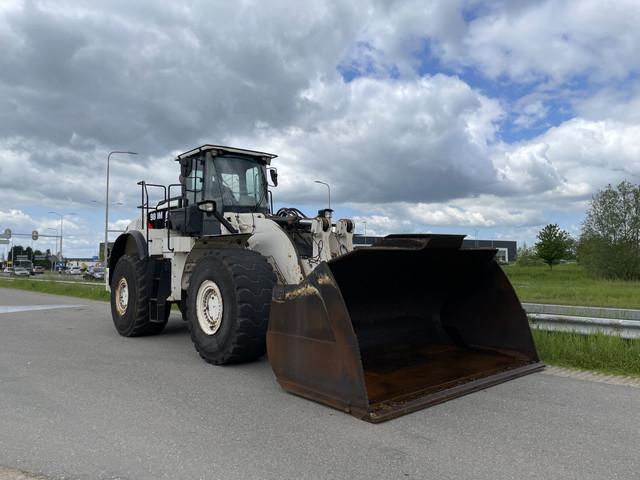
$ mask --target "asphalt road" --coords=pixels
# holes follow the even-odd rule
[[[640,388],[567,378],[546,374],[534,374],[375,426],[331,409],[283,392],[276,383],[266,360],[234,367],[214,367],[203,363],[194,351],[182,320],[173,317],[163,335],[129,340],[114,333],[107,304],[0,288],[0,306],[59,305],[70,307],[16,312],[9,308],[0,309],[0,473],[9,478],[21,478],[14,468],[53,478],[78,479],[427,479],[634,479],[640,476]]]

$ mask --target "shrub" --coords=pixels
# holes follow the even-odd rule
[[[609,185],[594,196],[584,222],[578,252],[578,258],[590,275],[605,278],[640,279],[640,187],[625,181],[621,183],[615,188]]]

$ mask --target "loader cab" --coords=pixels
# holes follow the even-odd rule
[[[188,234],[201,234],[208,235],[220,233],[219,223],[224,213],[269,213],[268,188],[266,172],[271,160],[277,156],[268,153],[211,145],[205,145],[180,155],[176,159],[180,165],[180,181],[182,188],[182,204],[179,215],[177,211],[171,215],[174,228]]]

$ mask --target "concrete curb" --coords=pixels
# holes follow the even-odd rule
[[[602,383],[611,385],[628,386],[626,387],[640,388],[640,378],[636,377],[612,375],[590,371],[586,371],[552,366],[547,366],[541,373],[543,374],[594,382]]]

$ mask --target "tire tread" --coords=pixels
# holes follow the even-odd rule
[[[118,261],[118,265],[121,262],[129,262],[134,267],[135,273],[135,277],[136,291],[138,295],[134,317],[132,326],[126,331],[117,330],[120,334],[126,337],[133,337],[153,335],[160,333],[165,328],[166,322],[151,322],[149,314],[149,304],[151,284],[151,277],[148,266],[148,259],[141,259],[136,256],[123,255]],[[114,275],[114,281],[112,285],[112,291],[115,284],[116,275]]]
[[[272,295],[272,289],[276,282],[276,276],[266,258],[256,252],[249,250],[232,248],[212,250],[206,254],[205,258],[212,255],[216,256],[227,269],[231,276],[235,290],[237,319],[237,323],[228,346],[222,354],[213,356],[208,354],[200,349],[196,340],[192,329],[191,322],[188,322],[193,342],[200,356],[209,363],[220,365],[245,362],[257,359],[266,353],[266,332],[268,324]]]

